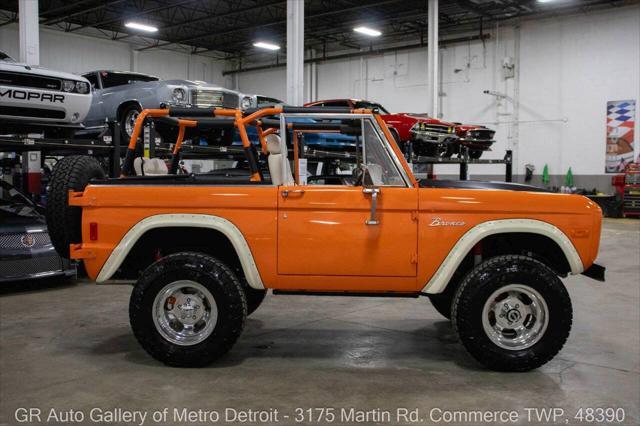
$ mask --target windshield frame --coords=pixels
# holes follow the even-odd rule
[[[17,63],[17,61],[9,55],[6,53],[2,51],[0,51],[0,61],[6,62],[9,63]]]

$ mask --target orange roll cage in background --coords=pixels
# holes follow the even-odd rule
[[[281,114],[284,108],[277,107],[275,108],[267,108],[256,111],[245,117],[241,110],[233,109],[210,109],[211,116],[228,117],[233,117],[236,127],[238,128],[243,147],[249,163],[251,171],[250,181],[262,181],[262,177],[257,166],[257,161],[251,152],[252,146],[246,131],[246,125],[266,116]],[[136,149],[141,130],[147,117],[169,117],[173,116],[171,107],[168,109],[146,109],[141,112],[135,124],[129,143],[122,170],[122,176],[128,176],[131,172]],[[181,145],[184,135],[186,127],[197,127],[199,118],[189,115],[190,120],[178,120],[179,126],[179,134],[176,145]],[[266,150],[266,144],[263,137],[270,133],[263,132],[259,127],[259,137],[263,150]],[[174,155],[179,152],[179,146],[177,150],[174,147]]]

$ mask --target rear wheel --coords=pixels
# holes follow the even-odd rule
[[[537,368],[552,359],[560,350],[568,338],[572,322],[572,308],[568,293],[556,274],[544,264],[526,256],[505,255],[490,259],[475,267],[466,277],[457,291],[453,302],[452,319],[461,341],[472,356],[488,368],[501,371],[525,371]]]
[[[70,156],[59,160],[52,171],[46,209],[46,219],[51,241],[59,255],[65,258],[69,258],[69,244],[82,242],[81,221],[82,209],[78,207],[72,207],[68,205],[68,191],[83,191],[91,179],[100,179],[105,177],[103,169],[95,158],[87,156]]]
[[[136,284],[131,296],[129,309],[130,323],[137,340],[152,357],[170,366],[183,367],[199,367],[209,364],[229,351],[242,332],[247,314],[247,304],[242,285],[230,268],[215,258],[199,253],[184,252],[169,255],[157,261],[145,270]]]

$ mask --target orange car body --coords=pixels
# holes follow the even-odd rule
[[[370,214],[372,198],[363,193],[362,187],[333,185],[180,185],[156,183],[152,185],[124,184],[91,184],[81,193],[72,193],[68,204],[82,207],[82,243],[71,246],[71,257],[82,260],[91,279],[101,281],[111,278],[118,263],[113,259],[125,257],[135,242],[135,236],[153,227],[164,226],[163,218],[174,218],[179,227],[182,222],[205,227],[209,217],[227,223],[242,234],[233,246],[245,245],[251,258],[242,260],[246,276],[249,267],[259,274],[248,283],[259,288],[324,292],[360,292],[437,293],[443,291],[455,268],[469,251],[486,236],[498,232],[527,232],[540,233],[556,242],[567,257],[571,273],[580,273],[593,264],[598,252],[600,234],[601,212],[598,206],[583,196],[514,190],[423,187],[416,182],[402,156],[398,155],[413,183],[404,187],[381,187],[377,205],[378,227],[364,224]],[[397,151],[392,138],[379,116],[375,116],[392,148]]]

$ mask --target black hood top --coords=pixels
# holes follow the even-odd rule
[[[419,186],[425,188],[442,188],[465,189],[488,190],[504,190],[517,191],[540,192],[552,192],[550,190],[529,185],[514,183],[502,182],[455,180],[439,180],[423,179],[419,181]]]

